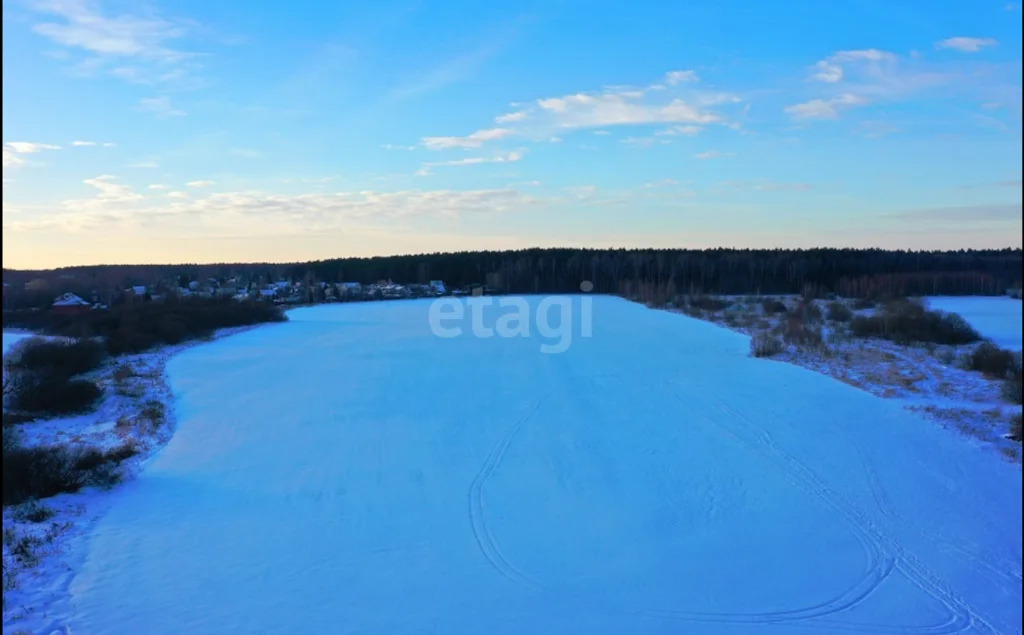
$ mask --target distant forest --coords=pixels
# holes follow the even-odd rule
[[[397,283],[421,283],[441,279],[452,289],[478,284],[505,293],[578,293],[582,281],[591,281],[594,292],[640,297],[652,294],[731,294],[836,293],[844,296],[1001,294],[1022,284],[1022,250],[896,251],[876,249],[741,250],[735,249],[534,249],[466,252],[337,259],[287,264],[113,265],[75,267],[43,271],[3,270],[5,308],[17,308],[53,297],[66,291],[102,296],[130,285],[147,285],[156,289],[195,280],[239,278],[252,286],[284,279],[309,282],[373,282],[390,279]],[[39,294],[26,291],[26,284],[39,289]]]

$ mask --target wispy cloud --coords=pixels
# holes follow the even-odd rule
[[[186,186],[193,188],[201,188],[210,187],[216,185],[216,182],[211,180],[194,180],[186,183]]]
[[[813,185],[806,183],[794,182],[777,182],[769,180],[761,179],[750,181],[728,181],[718,184],[718,187],[731,190],[742,191],[807,191],[813,189]]]
[[[785,107],[784,111],[795,119],[837,119],[842,109],[867,104],[868,100],[860,96],[849,93],[845,93],[829,99],[815,99],[805,102]]]
[[[90,74],[103,70],[111,75],[133,82],[148,83],[181,80],[190,70],[188,64],[197,56],[171,46],[172,41],[183,37],[186,33],[186,23],[166,19],[148,11],[145,16],[128,13],[113,15],[106,14],[94,3],[83,0],[41,0],[29,4],[30,9],[48,17],[32,27],[33,31],[67,50],[80,52],[84,57],[79,58],[76,70],[81,73]]]
[[[444,61],[409,78],[390,92],[391,99],[404,100],[439,90],[472,77],[492,58],[506,48],[515,36],[515,29],[507,29],[501,32],[489,33],[483,44],[472,50]]]
[[[664,145],[672,143],[670,139],[654,137],[655,136],[630,136],[619,139],[619,142],[625,145],[641,148],[648,148],[657,145]]]
[[[736,156],[736,153],[712,150],[698,153],[695,154],[694,157],[701,160],[720,158],[724,158]]]
[[[522,210],[538,203],[537,199],[513,188],[461,190],[346,191],[330,193],[283,195],[257,191],[212,193],[203,195],[174,190],[157,199],[140,197],[125,186],[117,185],[109,175],[87,180],[101,191],[99,196],[65,201],[60,205],[65,211],[57,216],[34,221],[12,222],[5,217],[4,231],[32,232],[73,231],[109,231],[112,225],[145,222],[151,227],[155,223],[178,224],[185,218],[189,227],[196,218],[207,219],[202,229],[205,235],[217,230],[236,231],[239,220],[253,220],[260,233],[269,236],[295,233],[297,227],[303,232],[346,231],[357,225],[377,223],[382,219],[455,218],[471,215],[498,214]]]
[[[694,125],[678,125],[655,132],[655,136],[677,136],[681,135],[686,136],[695,136],[704,130],[704,126]]]
[[[504,154],[487,157],[469,157],[460,159],[436,162],[429,162],[423,163],[416,174],[420,176],[425,176],[430,174],[432,169],[438,167],[444,167],[463,166],[494,163],[507,163],[520,161],[523,157],[522,151],[515,151]]]
[[[667,178],[661,180],[652,182],[644,183],[641,187],[645,189],[650,189],[668,187],[673,187],[679,185],[679,180],[672,178]]]
[[[992,38],[987,38],[965,37],[962,36],[958,37],[953,37],[942,40],[936,43],[936,48],[941,49],[950,49],[967,53],[973,53],[978,52],[985,48],[997,46],[998,42]]]
[[[664,79],[666,84],[673,86],[686,82],[696,82],[700,79],[697,73],[692,70],[682,70],[680,71],[671,71],[666,74]]]
[[[635,102],[618,93],[587,94],[579,93],[572,95],[537,100],[537,104],[545,115],[549,116],[556,127],[564,129],[666,123],[708,124],[722,120],[719,115],[677,98],[661,104],[648,104]]]
[[[695,71],[681,70],[668,72],[656,82],[643,87],[609,86],[595,92],[582,92],[560,96],[536,99],[531,102],[512,104],[520,110],[496,116],[496,121],[506,126],[487,130],[480,130],[465,137],[427,137],[422,140],[427,148],[478,147],[485,142],[514,136],[536,141],[551,140],[553,134],[580,129],[597,129],[594,134],[607,134],[607,127],[671,124],[665,136],[676,134],[695,134],[700,128],[711,124],[732,125],[728,117],[718,108],[743,102],[739,95],[696,87],[700,79]],[[636,141],[644,137],[634,137],[624,143],[654,144],[662,141]]]
[[[858,50],[847,50],[839,51],[827,58],[819,61],[813,67],[813,79],[827,83],[835,83],[841,81],[845,75],[845,65],[853,63],[866,63],[874,65],[896,61],[897,56],[890,52],[877,49],[860,49]]]
[[[2,164],[4,168],[16,167],[25,164],[25,159],[20,155],[33,154],[50,150],[61,150],[60,146],[51,144],[17,141],[13,142],[4,142],[2,148]]]
[[[158,162],[149,160],[151,161],[142,161],[126,164],[125,167],[135,169],[153,169],[161,167]]]
[[[164,184],[151,184],[147,187],[152,190],[163,190],[168,189],[168,186]]]
[[[82,182],[98,190],[93,197],[65,200],[61,206],[77,215],[86,215],[98,213],[103,214],[135,204],[144,198],[129,186],[117,182],[117,176],[105,174],[92,178],[86,179]]]
[[[149,112],[159,117],[175,117],[187,115],[184,111],[174,107],[171,102],[170,98],[165,96],[150,98],[142,98],[140,101],[140,108],[144,111]]]
[[[425,137],[421,140],[425,148],[433,150],[438,150],[454,148],[478,148],[488,141],[503,139],[513,134],[512,130],[504,128],[481,129],[463,137],[451,136],[443,137]]]
[[[519,111],[515,112],[509,113],[495,117],[495,123],[512,123],[525,120],[528,116],[527,111]]]

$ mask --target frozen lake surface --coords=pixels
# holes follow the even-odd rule
[[[563,354],[541,354],[542,338],[473,338],[472,334],[443,339],[430,333],[428,301],[362,303],[295,309],[288,323],[267,325],[184,351],[168,363],[179,423],[176,435],[137,479],[114,490],[110,511],[90,530],[82,569],[72,582],[69,622],[73,633],[661,633],[1016,633],[1021,625],[1021,468],[894,404],[800,367],[748,357],[748,338],[710,324],[614,298],[593,297],[593,337],[576,337]]]
[[[927,298],[927,303],[930,308],[961,314],[982,336],[991,340],[1000,347],[1018,351],[1022,350],[1022,301],[1004,296],[989,297],[981,296],[938,296]]]

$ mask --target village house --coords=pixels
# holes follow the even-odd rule
[[[56,299],[51,306],[51,311],[56,314],[65,315],[78,315],[90,312],[93,306],[90,303],[74,293],[65,293]]]

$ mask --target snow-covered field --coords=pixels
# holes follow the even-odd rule
[[[110,510],[91,529],[65,615],[52,616],[78,633],[802,633],[1021,632],[1021,468],[893,403],[802,367],[748,357],[748,337],[712,324],[614,298],[594,298],[592,338],[576,337],[565,354],[540,354],[541,338],[441,338],[430,334],[427,301],[333,305],[294,310],[288,323],[268,325],[184,351],[166,365],[176,397],[177,433],[137,478],[110,493]]]
[[[1005,296],[992,297],[972,296],[963,297],[953,296],[937,296],[926,298],[929,308],[961,314],[982,336],[991,340],[1000,347],[1018,351],[1022,349],[1022,301]]]

